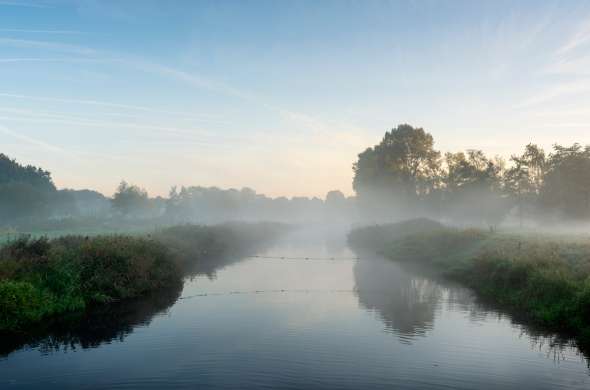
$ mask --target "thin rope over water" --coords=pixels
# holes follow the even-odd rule
[[[336,289],[332,290],[312,289],[277,289],[273,290],[260,290],[240,291],[218,292],[207,292],[181,297],[177,299],[183,300],[202,297],[215,296],[238,295],[268,294],[273,293],[358,293],[360,290],[352,289],[342,289],[340,290]]]
[[[347,261],[356,260],[362,260],[358,257],[295,257],[275,255],[273,256],[263,256],[256,255],[252,256],[246,256],[246,258],[256,258],[260,259],[279,260],[314,260],[319,261],[330,260],[343,260]]]

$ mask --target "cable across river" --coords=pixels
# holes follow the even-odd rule
[[[236,291],[214,292],[204,292],[180,297],[177,299],[182,300],[203,297],[216,296],[239,295],[267,294],[272,293],[306,293],[304,294],[313,293],[359,293],[360,291],[356,289],[273,289],[271,290],[252,290]],[[362,290],[366,293],[384,293],[378,291]]]
[[[311,260],[320,261],[355,261],[362,260],[358,257],[314,257],[310,256],[302,257],[284,256],[278,255],[271,255],[265,256],[255,255],[253,256],[247,256],[244,258],[252,258],[272,260],[306,260],[313,261]]]

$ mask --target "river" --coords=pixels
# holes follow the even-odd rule
[[[437,279],[376,256],[358,257],[346,245],[344,232],[314,231],[294,233],[259,254],[264,257],[239,259],[206,275],[200,274],[188,279],[181,291],[132,302],[82,318],[73,326],[26,341],[2,340],[4,354],[0,359],[0,388],[89,389],[99,388],[284,389],[420,389],[430,388],[475,389],[590,389],[590,373],[587,362],[577,349],[554,336],[540,333],[517,323],[507,314],[478,302],[469,290]]]

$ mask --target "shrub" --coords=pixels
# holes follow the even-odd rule
[[[31,284],[27,282],[7,281],[0,281],[0,328],[10,330],[20,329],[23,325],[40,320],[46,313],[46,306],[44,297],[41,291]]]
[[[91,305],[141,296],[151,291],[167,287],[178,287],[182,282],[182,267],[201,261],[205,256],[214,257],[245,252],[276,236],[282,231],[277,224],[227,224],[211,227],[188,225],[169,228],[160,231],[153,236],[139,237],[118,235],[89,237],[77,236],[68,236],[50,240],[45,237],[34,239],[27,235],[0,247],[0,331],[10,331],[25,330],[27,326],[48,316],[69,311],[79,310]]]

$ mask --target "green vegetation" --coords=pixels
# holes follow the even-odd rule
[[[211,261],[217,257],[245,253],[276,236],[282,229],[275,224],[228,224],[210,227],[189,225],[162,229],[153,234],[140,236],[114,235],[89,237],[77,236],[67,236],[53,239],[22,237],[12,241],[0,248],[0,331],[26,331],[28,327],[44,319],[62,313],[85,309],[92,306],[141,296],[155,290],[177,286],[182,283],[183,276],[196,262]]]
[[[497,233],[473,229],[458,229],[446,227],[436,222],[425,220],[414,220],[391,225],[377,226],[357,229],[349,235],[350,244],[360,250],[375,250],[394,260],[431,265],[445,276],[461,282],[472,288],[483,297],[514,310],[519,316],[549,329],[575,335],[581,344],[590,346],[590,238],[524,234]]]

